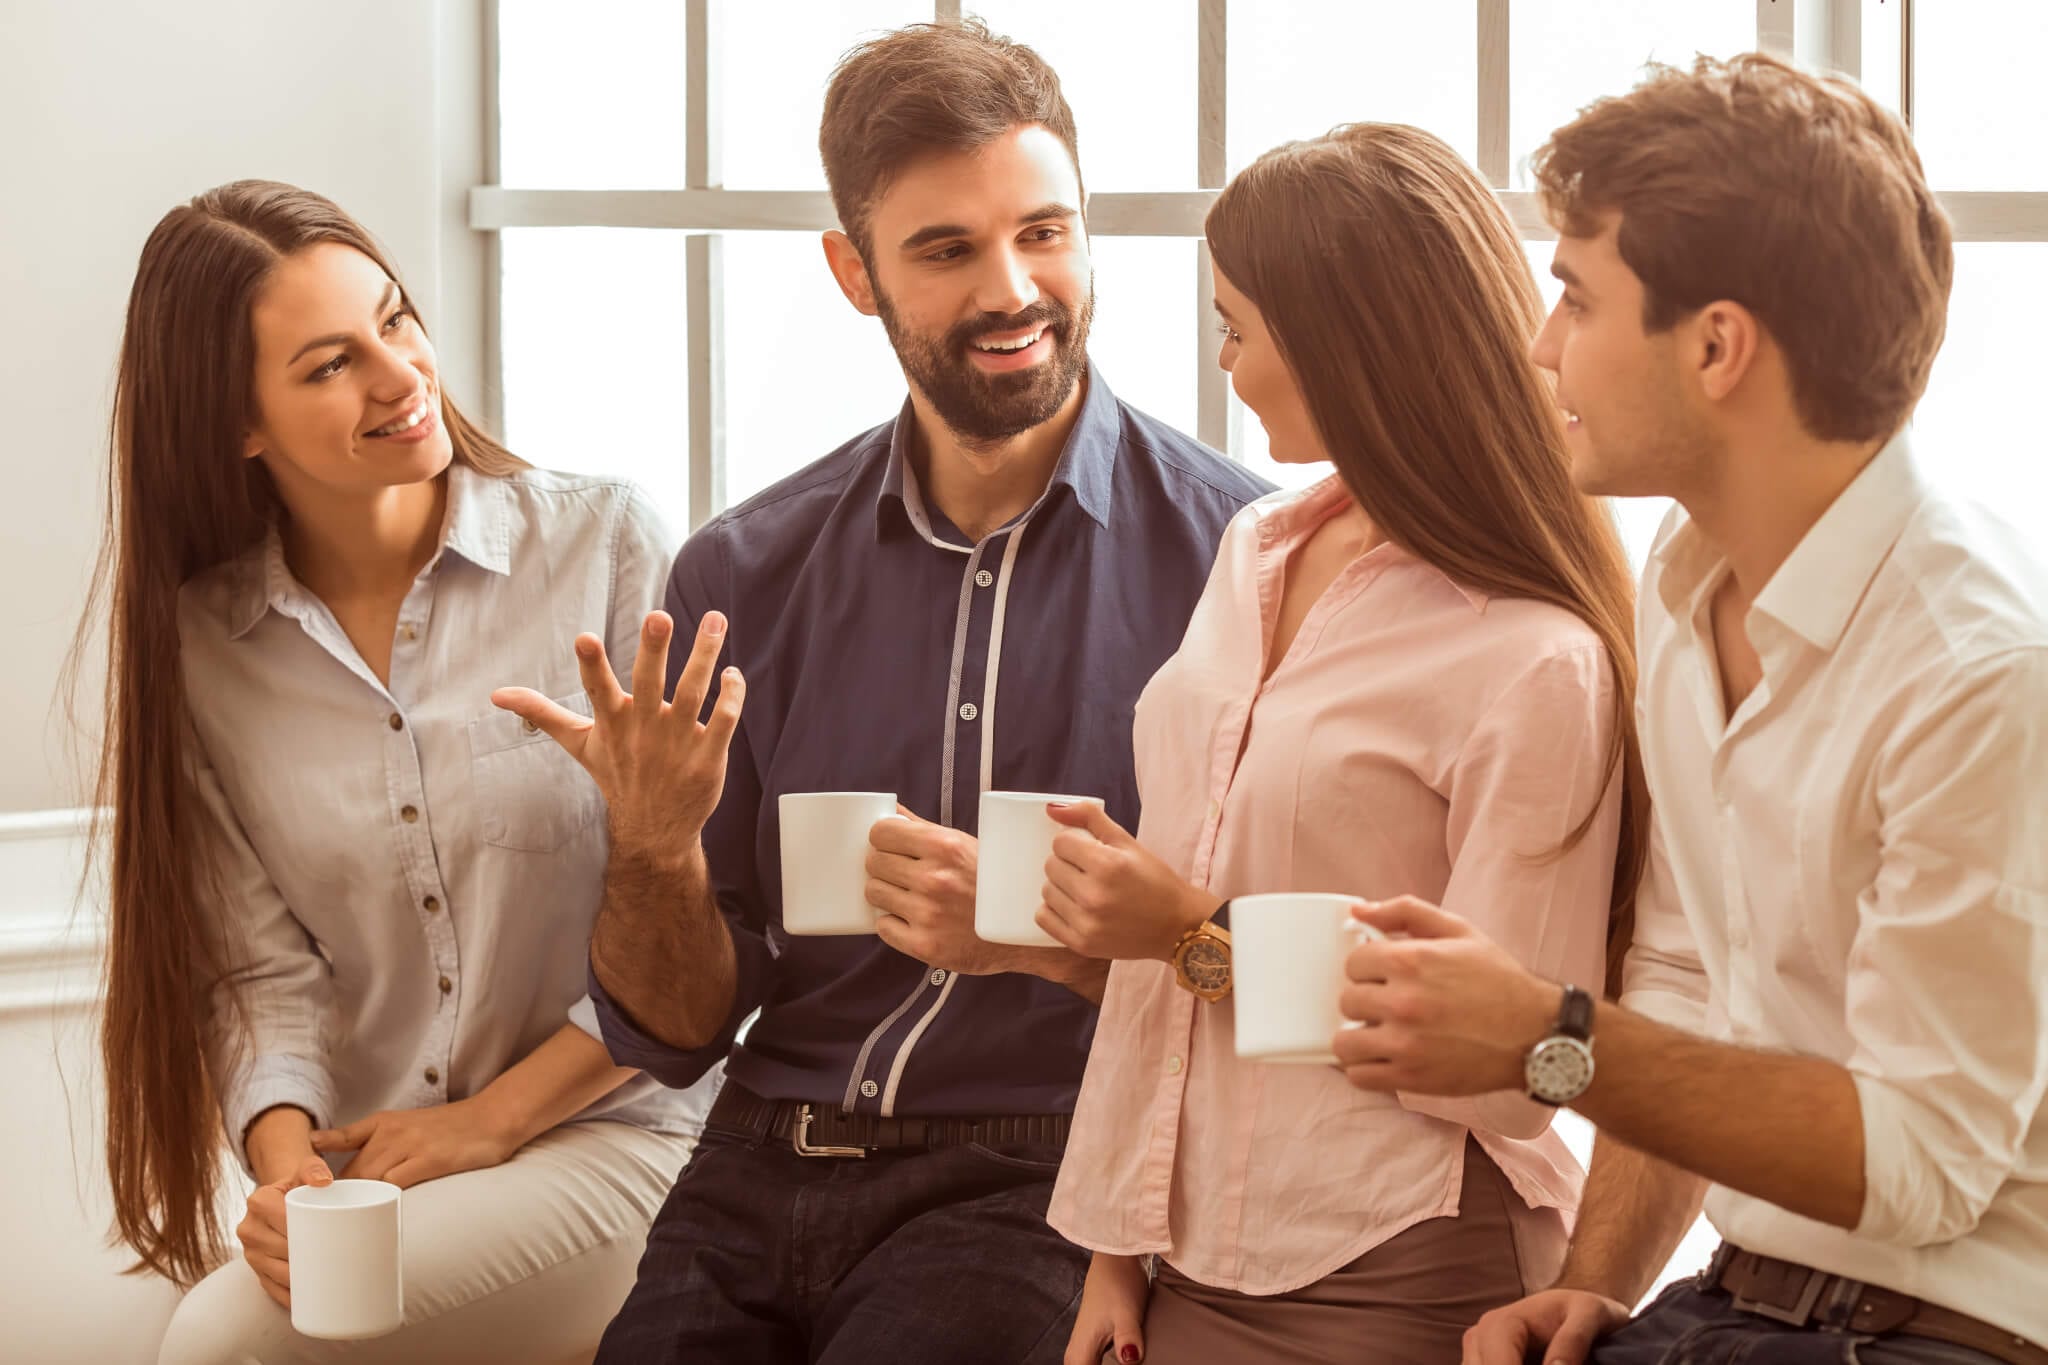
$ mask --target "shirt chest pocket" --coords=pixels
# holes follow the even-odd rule
[[[498,847],[531,852],[554,852],[593,827],[604,807],[601,794],[587,772],[546,734],[510,712],[496,711],[470,720],[468,730],[479,831],[485,843]],[[592,715],[588,696],[579,693],[554,699],[557,704],[584,717]]]

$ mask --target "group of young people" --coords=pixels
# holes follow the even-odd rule
[[[274,182],[227,184],[167,214],[142,252],[115,400],[107,803],[112,806],[108,1165],[120,1236],[150,1269],[191,1286],[161,1347],[165,1365],[243,1361],[1396,1362],[2048,1361],[2048,1125],[2035,1132],[2048,1076],[2048,578],[2011,530],[1929,487],[1904,432],[1944,332],[1951,236],[1903,126],[1855,87],[1758,55],[1658,71],[1555,132],[1533,162],[1565,291],[1547,317],[1515,229],[1481,178],[1434,135],[1361,123],[1267,152],[1222,190],[1207,218],[1223,367],[1281,461],[1333,465],[1321,483],[1286,493],[1118,399],[1087,356],[1095,289],[1074,120],[1039,56],[971,22],[913,26],[856,47],[826,92],[820,148],[840,223],[823,254],[848,302],[881,321],[909,384],[901,413],[675,543],[630,484],[531,469],[458,413],[392,262],[330,201]],[[1268,1066],[1234,1053],[1229,901],[1276,891],[1343,891],[1382,934],[1350,953],[1337,1067]],[[406,1327],[374,1342],[313,1342],[291,1332],[284,1193],[343,1174],[405,1185]],[[851,788],[900,794],[869,838],[874,937],[792,937],[780,927],[779,796]],[[1038,917],[1059,948],[998,946],[974,935],[977,797],[989,789],[1068,792]],[[1711,1265],[1630,1316],[1705,1198],[1726,1243]],[[1674,498],[1638,590],[1602,496]],[[1599,1128],[1588,1174],[1550,1122],[1569,1103]],[[228,1260],[223,1147],[254,1181]]]

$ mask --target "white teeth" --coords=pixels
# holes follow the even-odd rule
[[[1026,337],[1013,342],[979,341],[975,343],[978,349],[991,352],[1015,352],[1026,348],[1033,344],[1042,336],[1044,329],[1040,328]]]
[[[395,435],[411,429],[424,420],[428,413],[428,404],[424,401],[410,415],[369,433],[374,437]]]

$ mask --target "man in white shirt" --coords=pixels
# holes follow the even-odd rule
[[[1585,1113],[1601,1131],[1572,1249],[1557,1287],[1490,1314],[1466,1336],[1466,1365],[1771,1361],[2048,1361],[2048,1011],[2048,578],[2009,527],[1946,500],[1924,483],[1903,431],[1941,341],[1953,261],[1949,230],[1901,124],[1852,86],[1754,56],[1658,74],[1558,131],[1536,161],[1547,212],[1562,232],[1552,271],[1567,287],[1531,354],[1556,375],[1576,481],[1586,492],[1676,499],[1648,562],[1639,603],[1638,727],[1656,830],[1621,1002],[1591,1002],[1581,983],[1543,983],[1462,922],[1410,899],[1359,912],[1397,937],[1353,952],[1339,1055],[1357,1085],[1451,1095],[1514,1086]],[[1725,1246],[1705,1272],[1628,1315],[1693,1218],[1701,1195]]]

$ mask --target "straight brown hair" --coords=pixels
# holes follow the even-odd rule
[[[1809,435],[1828,441],[1875,441],[1900,428],[1921,396],[1943,338],[1953,271],[1952,234],[1903,123],[1847,78],[1811,75],[1767,54],[1746,54],[1723,61],[1701,56],[1690,71],[1659,65],[1633,91],[1597,101],[1553,134],[1531,163],[1547,217],[1572,236],[1597,236],[1605,214],[1619,213],[1618,252],[1645,288],[1645,330],[1660,332],[1713,301],[1728,299],[1752,311],[1784,353],[1798,416]]]
[[[980,19],[909,25],[857,46],[843,56],[828,85],[819,135],[821,159],[840,224],[864,259],[870,256],[869,214],[903,167],[927,155],[977,150],[1019,126],[1042,125],[1060,139],[1079,170],[1076,128],[1056,73],[1031,47],[991,33]]]
[[[1613,678],[1615,709],[1607,782],[1622,782],[1622,810],[1607,939],[1608,988],[1617,993],[1648,842],[1648,800],[1634,725],[1633,577],[1611,516],[1602,504],[1574,489],[1553,391],[1527,353],[1545,312],[1514,227],[1486,185],[1446,144],[1426,131],[1398,124],[1353,124],[1267,152],[1222,190],[1204,224],[1215,267],[1255,305],[1305,398],[1309,414],[1349,491],[1380,533],[1453,579],[1490,594],[1550,602],[1583,620],[1604,644]],[[1600,808],[1596,798],[1557,853],[1584,839]]]
[[[75,698],[82,657],[101,609],[109,611],[106,687],[94,791],[96,809],[111,809],[111,825],[96,817],[90,834],[95,863],[105,853],[110,917],[100,1044],[108,1096],[106,1148],[116,1239],[135,1251],[142,1268],[189,1286],[218,1263],[226,1249],[219,1216],[221,1132],[218,1104],[223,1030],[239,1026],[229,928],[202,823],[193,816],[192,759],[177,627],[179,588],[193,577],[254,547],[284,511],[266,468],[241,452],[253,416],[253,304],[277,262],[320,242],[346,244],[398,276],[371,235],[327,198],[288,185],[246,179],[208,191],[163,216],[143,247],[127,308],[113,407],[104,531],[93,585],[67,669]],[[525,465],[463,417],[444,393],[441,416],[458,460],[486,475],[505,475]]]

